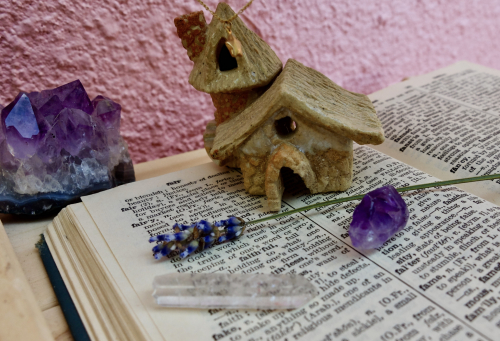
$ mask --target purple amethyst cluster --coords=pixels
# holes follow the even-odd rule
[[[1,108],[0,151],[0,213],[35,215],[56,210],[78,200],[82,196],[135,180],[132,162],[125,142],[119,134],[121,106],[106,97],[98,96],[91,101],[80,81],[78,80],[54,89],[28,93],[22,92],[5,108]]]

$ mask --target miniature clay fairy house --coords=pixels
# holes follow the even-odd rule
[[[239,18],[233,21],[232,32],[241,41],[243,54],[232,58],[224,43],[227,38],[227,32],[218,20],[213,20],[207,27],[202,11],[178,17],[175,22],[182,42],[194,64],[189,81],[196,89],[210,94],[216,109],[215,120],[208,122],[204,137],[206,151],[218,164],[241,168],[246,191],[254,195],[267,195],[269,210],[279,211],[284,188],[281,169],[287,167],[300,176],[311,193],[315,193],[346,190],[352,185],[353,141],[362,144],[381,144],[384,140],[383,131],[373,106],[367,96],[350,92],[342,88],[320,73],[290,58],[282,71],[282,64],[270,47],[254,33],[247,28]],[[234,13],[227,4],[220,3],[216,12],[221,18],[230,18]]]

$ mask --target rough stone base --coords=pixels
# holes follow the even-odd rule
[[[243,173],[245,188],[248,193],[254,195],[267,195],[269,211],[279,211],[281,207],[281,200],[284,189],[282,176],[280,172],[283,167],[287,167],[300,176],[311,193],[321,193],[333,191],[344,191],[352,185],[352,172],[353,152],[330,150],[313,154],[309,153],[304,154],[295,147],[287,143],[282,143],[269,157],[259,157],[240,154],[239,159],[239,165]]]
[[[244,181],[245,190],[250,194],[255,195],[266,195],[265,186],[265,177],[267,160],[267,156],[263,157],[259,157],[248,155],[240,154],[239,161],[239,165],[243,175]]]
[[[243,174],[245,190],[252,195],[266,195],[268,200],[268,208],[272,211],[279,211],[281,207],[281,199],[285,189],[281,173],[282,167],[287,167],[300,176],[311,193],[322,193],[334,191],[346,191],[352,184],[353,151],[337,151],[332,149],[314,154],[310,153],[304,154],[291,144],[283,143],[269,155],[261,156],[246,155],[240,152],[237,158],[231,158],[231,166],[240,168]]]
[[[306,156],[310,163],[312,168],[316,175],[317,181],[317,188],[315,192],[310,187],[311,193],[322,193],[334,191],[345,191],[351,186],[352,182],[353,155],[353,151],[337,151],[332,149],[324,152],[317,152],[315,155],[307,153]]]

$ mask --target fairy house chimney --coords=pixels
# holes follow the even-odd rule
[[[203,12],[199,11],[188,14],[175,18],[174,23],[177,29],[178,36],[181,40],[183,46],[187,51],[189,59],[193,61],[197,59],[203,50],[205,43],[207,26]]]

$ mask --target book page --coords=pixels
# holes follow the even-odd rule
[[[148,237],[170,232],[174,222],[186,223],[206,219],[213,221],[235,215],[251,221],[267,214],[265,197],[246,195],[243,185],[243,179],[239,171],[208,164],[156,178],[126,185],[82,199],[102,236],[88,235],[95,245],[107,243],[106,252],[96,248],[104,264],[115,271],[118,264],[126,278],[127,299],[134,302],[137,316],[148,316],[165,339],[262,340],[495,340],[500,326],[500,257],[497,251],[500,244],[500,207],[453,187],[405,193],[404,198],[409,207],[410,219],[406,227],[377,250],[358,250],[353,248],[347,232],[356,202],[334,205],[255,225],[250,225],[240,238],[182,259],[175,255],[160,261],[153,259]],[[170,309],[156,306],[152,296],[153,277],[171,272],[296,273],[308,278],[316,287],[319,295],[301,308],[289,311],[272,310]],[[289,183],[282,204],[283,211],[326,200],[363,193],[390,183],[396,187],[437,181],[432,177],[365,146],[354,146],[354,184],[347,192],[310,195],[298,183]]]
[[[373,102],[384,129],[386,140],[383,144],[374,148],[443,180],[500,173],[500,72],[467,62],[460,62],[451,66],[391,86],[369,96]],[[500,180],[486,182],[458,185],[464,189],[500,206]]]

